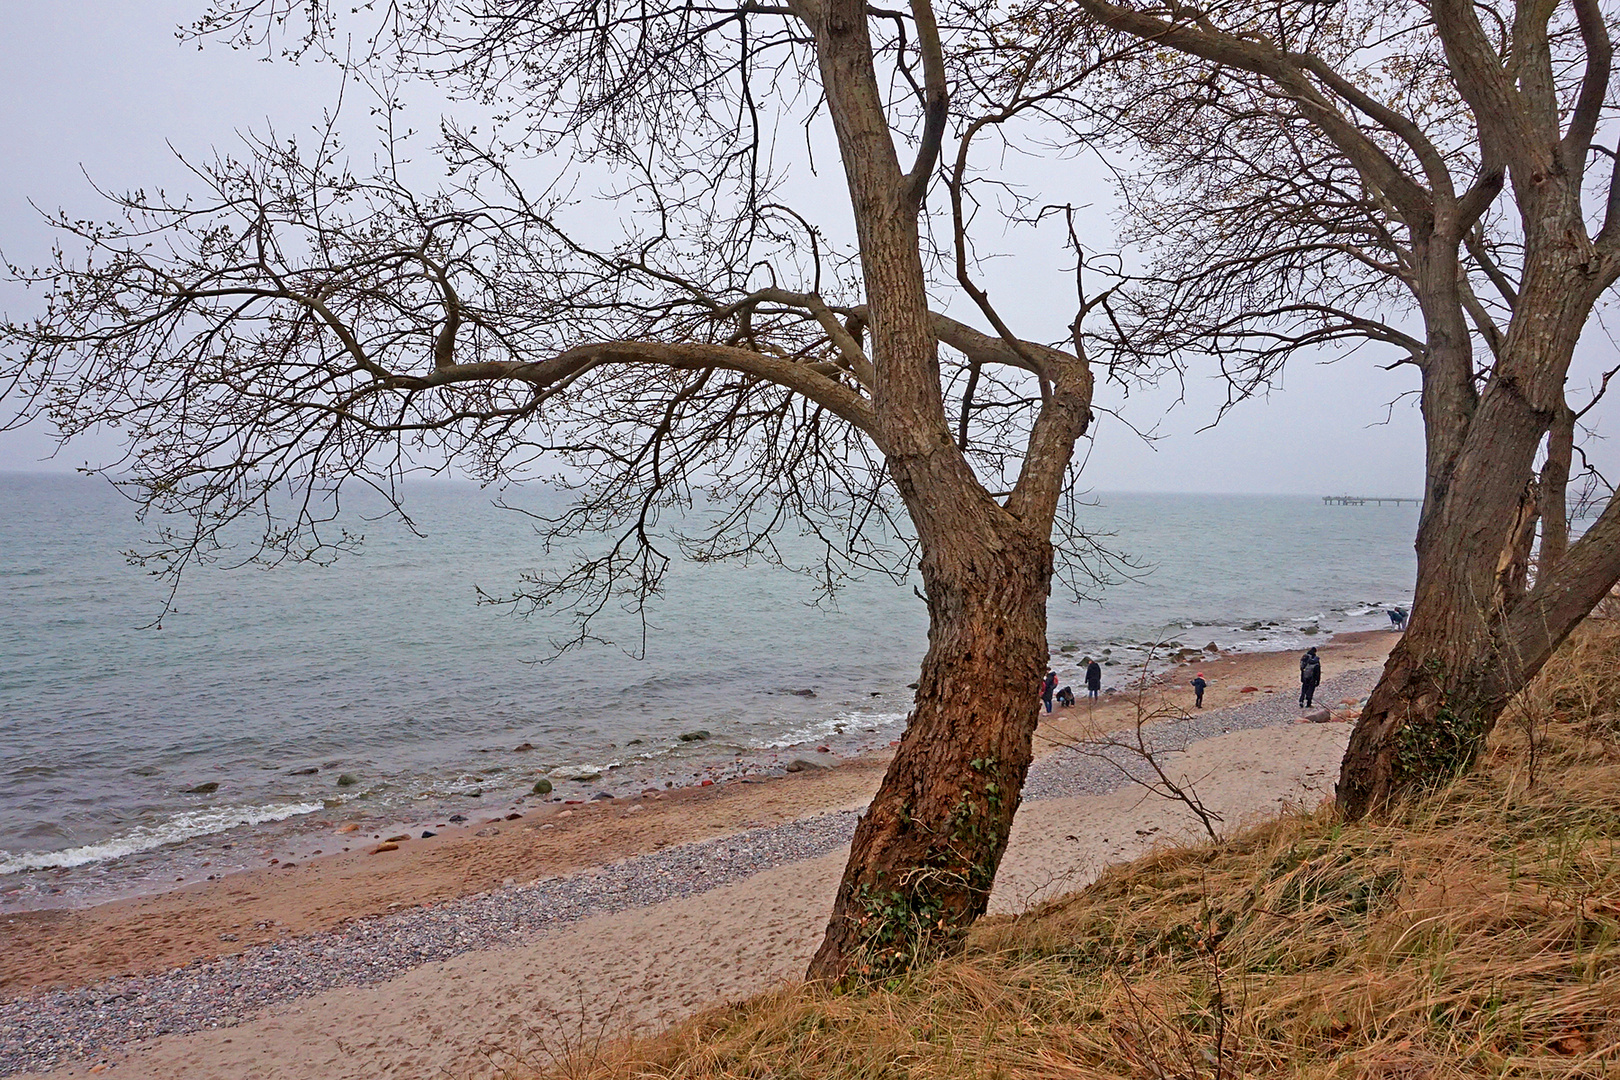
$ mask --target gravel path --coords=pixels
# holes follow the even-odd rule
[[[234,1025],[267,1007],[335,988],[382,983],[420,965],[495,946],[590,917],[694,895],[774,867],[823,855],[850,841],[857,814],[846,812],[823,814],[651,853],[568,877],[547,879],[355,922],[344,929],[251,948],[241,954],[149,976],[111,979],[91,987],[26,996],[0,1005],[0,1076],[36,1071],[106,1053],[150,1037]],[[1023,793],[1026,801],[1103,794],[1122,786],[1122,769],[1095,752],[1064,748],[1033,765]],[[1180,750],[1191,742],[1233,731],[1287,723],[1300,715],[1290,694],[1280,692],[1244,705],[1199,713],[1186,720],[1154,726],[1155,750]],[[1317,695],[1324,702],[1365,695],[1377,679],[1377,668],[1325,680]]]

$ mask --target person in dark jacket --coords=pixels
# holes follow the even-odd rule
[[[1191,684],[1195,691],[1195,708],[1202,708],[1204,694],[1207,684],[1203,673],[1198,673],[1192,681]]]
[[[1045,708],[1045,712],[1049,714],[1053,712],[1053,699],[1057,686],[1057,677],[1054,671],[1049,669],[1043,679],[1041,693]]]
[[[1094,660],[1086,659],[1085,682],[1089,698],[1094,699],[1098,697],[1101,688],[1102,674],[1101,666]]]
[[[1312,707],[1314,693],[1321,680],[1321,664],[1315,647],[1311,647],[1300,661],[1300,672],[1301,688],[1299,704],[1303,708]]]

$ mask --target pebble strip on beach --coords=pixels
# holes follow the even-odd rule
[[[149,976],[111,979],[90,987],[25,996],[0,1004],[0,1076],[40,1071],[113,1053],[128,1044],[162,1035],[233,1026],[268,1007],[340,987],[381,983],[419,965],[501,945],[587,918],[698,894],[781,865],[825,855],[850,841],[857,814],[828,813],[653,852],[562,878],[545,879],[357,921],[343,929],[251,948],[242,953]],[[1154,751],[1177,751],[1196,741],[1233,731],[1289,723],[1300,716],[1291,692],[1279,692],[1239,706],[1204,711],[1150,728]],[[1124,784],[1121,766],[1094,749],[1062,748],[1033,764],[1023,792],[1026,801],[1110,793]],[[1363,669],[1324,681],[1317,694],[1322,702],[1364,697],[1376,681],[1378,669]]]

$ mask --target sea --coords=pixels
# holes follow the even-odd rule
[[[511,594],[524,572],[551,560],[522,505],[557,506],[553,489],[494,491],[455,481],[414,481],[404,491],[414,529],[362,502],[347,504],[338,524],[364,542],[331,564],[208,566],[186,575],[166,615],[167,584],[124,556],[148,535],[130,503],[107,480],[68,474],[0,473],[0,911],[79,906],[332,851],[337,826],[360,821],[366,835],[502,817],[536,801],[615,797],[777,769],[807,748],[848,755],[886,746],[902,730],[926,641],[926,614],[913,581],[868,576],[821,600],[811,580],[773,565],[675,561],[647,622],[611,606],[594,632],[603,639],[555,657],[554,643],[573,634],[565,613],[520,614],[478,598]],[[1086,497],[1080,524],[1123,561],[1109,580],[1081,598],[1055,591],[1049,607],[1049,638],[1061,682],[1080,683],[1080,660],[1094,654],[1105,662],[1105,686],[1122,685],[1175,648],[1294,649],[1337,632],[1388,627],[1388,608],[1409,603],[1415,576],[1413,505],[1328,506],[1317,496],[1098,493]]]

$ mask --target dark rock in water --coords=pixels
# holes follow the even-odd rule
[[[449,821],[452,823],[462,823],[468,820],[464,815],[457,814],[449,817]]]
[[[425,839],[434,837],[438,834],[432,831],[424,830],[421,834],[421,838]]]
[[[359,783],[359,778],[353,774],[349,773],[343,773],[338,778],[336,782],[338,786],[343,787],[353,786]]]
[[[135,767],[128,770],[129,774],[145,777],[149,777],[157,775],[162,771],[159,767],[147,765]]]
[[[611,794],[603,792],[598,792],[592,796],[592,801],[603,800],[612,800],[616,797]]]
[[[640,738],[636,738],[628,741],[625,745],[628,746],[641,745],[644,740]]]
[[[195,794],[210,794],[216,792],[220,785],[218,782],[211,781],[199,784],[191,788],[185,789],[184,793]]]
[[[533,785],[532,793],[538,795],[546,795],[551,793],[553,789],[552,783],[549,779],[541,778]]]
[[[600,779],[602,775],[598,772],[585,772],[569,777],[569,781],[583,783],[592,782]]]
[[[806,698],[813,698],[817,696],[814,689],[804,688],[790,691],[794,696],[798,696]]]
[[[522,752],[528,752],[534,749],[533,743],[525,742],[513,748],[513,753]]]
[[[293,776],[304,776],[317,774],[320,770],[316,767],[308,767],[304,768],[292,770],[286,775]]]
[[[915,690],[919,688],[919,682],[912,682],[914,683],[907,684],[907,688]]]
[[[710,732],[706,730],[697,730],[681,734],[678,739],[683,742],[692,742],[705,740],[710,738]]]
[[[1258,622],[1252,622],[1244,625],[1241,629],[1244,631],[1256,631],[1262,629],[1262,623]]]
[[[1319,633],[1321,629],[1316,625],[1313,624],[1300,628],[1300,632],[1307,635],[1313,635]]]

